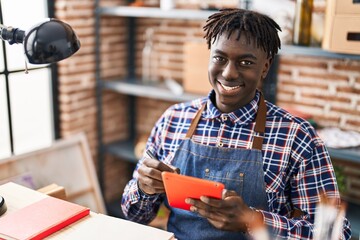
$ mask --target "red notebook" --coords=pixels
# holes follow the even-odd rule
[[[52,197],[47,197],[16,211],[0,217],[0,238],[21,240],[24,239],[42,239],[88,215],[90,211],[89,208],[56,198]]]

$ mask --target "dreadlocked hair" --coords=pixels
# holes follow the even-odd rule
[[[281,43],[278,35],[278,31],[282,31],[280,27],[274,20],[267,16],[253,11],[248,10],[231,8],[232,9],[223,9],[218,12],[213,14],[207,19],[206,24],[203,28],[205,32],[204,38],[207,40],[208,48],[210,49],[212,44],[215,42],[218,37],[224,33],[228,34],[227,38],[230,38],[231,34],[237,30],[238,30],[237,40],[239,40],[242,33],[244,33],[247,38],[247,42],[250,43],[251,38],[255,39],[257,47],[261,47],[267,54],[267,57],[273,58],[281,47]]]

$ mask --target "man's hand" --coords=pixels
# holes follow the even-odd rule
[[[254,220],[248,217],[251,216],[258,218],[263,216],[256,216],[253,214],[261,214],[256,212],[252,210],[246,205],[241,197],[237,195],[237,193],[233,191],[225,190],[222,200],[207,197],[203,196],[199,200],[187,198],[185,202],[192,205],[190,209],[191,211],[196,212],[200,215],[208,219],[209,222],[216,228],[221,230],[230,231],[239,231],[246,232],[247,230],[246,226],[250,220]]]
[[[173,167],[166,164],[158,160],[150,158],[145,158],[147,159],[144,159],[143,163],[138,170],[138,185],[141,190],[145,193],[150,195],[153,194],[157,194],[164,193],[165,191],[162,179],[161,172],[165,171],[172,172],[178,172],[178,170]]]

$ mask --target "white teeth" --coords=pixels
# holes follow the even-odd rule
[[[241,86],[236,86],[232,87],[226,86],[222,84],[221,85],[225,90],[230,91],[228,90],[233,90],[238,88]]]

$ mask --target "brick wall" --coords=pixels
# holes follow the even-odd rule
[[[81,42],[81,48],[74,56],[58,63],[59,81],[59,100],[61,136],[65,137],[80,132],[85,131],[92,151],[92,155],[97,154],[92,150],[96,148],[96,140],[97,136],[94,130],[96,126],[96,121],[95,117],[96,112],[95,91],[95,78],[94,71],[95,67],[94,46],[94,7],[92,2],[85,1],[65,0],[55,1],[55,14],[56,18],[63,20],[72,26],[77,34]]]
[[[286,56],[281,56],[278,79],[279,86],[277,98],[279,106],[294,106],[304,112],[312,114],[320,126],[330,126],[339,127],[343,129],[360,131],[360,61],[339,60],[335,59]]]
[[[322,58],[313,58],[297,56],[282,56],[280,61],[278,85],[278,104],[282,106],[292,106],[313,114],[322,126],[337,126],[345,129],[360,130],[360,93],[360,61],[341,60]],[[82,43],[81,49],[75,56],[59,63],[59,102],[61,113],[61,135],[66,136],[80,132],[85,132],[88,139],[95,165],[97,158],[97,128],[96,113],[95,68],[94,1],[56,0],[56,17],[68,23],[75,29]],[[182,47],[185,41],[202,41],[202,29],[203,21],[168,20],[151,19],[137,19],[136,64],[136,75],[141,78],[141,64],[145,30],[150,27],[154,29],[154,49],[156,53],[151,58],[156,65],[153,75],[158,79],[172,78],[182,84],[183,60]],[[116,78],[126,76],[127,22],[126,18],[114,17],[102,17],[101,28],[101,61],[102,77],[110,80]],[[128,135],[128,111],[127,107],[128,97],[106,91],[103,94],[103,120],[104,142],[110,142],[116,139],[126,139]],[[138,139],[148,135],[154,123],[165,109],[173,103],[138,97],[136,101],[137,114],[136,125],[138,135],[134,137]],[[106,199],[110,200],[119,197],[127,180],[130,176],[128,164],[107,155],[106,162]],[[179,7],[196,5],[199,1],[176,0]],[[101,1],[101,5],[123,5],[125,1],[117,0]],[[158,6],[158,0],[148,0],[144,3],[153,6]],[[223,1],[228,5],[232,1]]]
[[[79,132],[84,132],[87,137],[95,166],[97,165],[98,140],[97,125],[96,85],[95,72],[95,1],[59,0],[55,0],[55,17],[65,21],[73,27],[81,42],[81,48],[74,56],[59,63],[59,102],[61,127],[61,136],[64,137],[75,134]],[[125,30],[126,20],[118,18],[103,18],[101,25],[102,44],[101,45],[101,66],[103,78],[111,78],[126,76],[126,40],[127,36]],[[103,133],[105,142],[110,142],[114,140],[127,137],[127,97],[106,91],[102,93],[103,95],[102,110],[103,120]],[[126,165],[110,156],[106,157],[106,177],[107,199],[118,197],[129,176]],[[125,1],[104,0],[100,3],[104,5],[117,5],[124,4]]]

